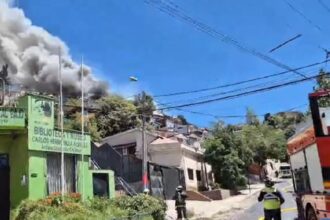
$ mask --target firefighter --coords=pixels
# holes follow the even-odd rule
[[[258,199],[259,202],[263,201],[264,209],[265,220],[281,220],[281,206],[284,202],[285,201],[280,191],[279,191],[274,187],[274,183],[271,180],[267,179],[265,181],[265,185],[266,187],[261,191],[259,196]]]
[[[187,219],[186,206],[186,200],[187,196],[185,191],[184,191],[182,186],[180,184],[176,189],[176,191],[173,199],[175,200],[175,205],[177,213],[177,219],[180,220],[184,218],[185,219]]]

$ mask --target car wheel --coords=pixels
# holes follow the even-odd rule
[[[315,212],[313,208],[311,207],[309,207],[307,211],[307,220],[317,220],[317,217]]]

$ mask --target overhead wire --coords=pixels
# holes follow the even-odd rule
[[[310,19],[301,11],[299,10],[293,5],[288,1],[287,0],[283,0],[290,8],[293,11],[301,17],[306,21],[312,26],[318,30],[318,31],[322,32],[321,26],[320,28],[317,24],[316,24]]]
[[[262,60],[274,65],[283,69],[289,70],[302,77],[305,78],[307,77],[299,72],[294,70],[287,65],[272,58],[267,55],[260,52],[254,49],[247,47],[240,42],[225,34],[194,18],[185,13],[178,5],[173,6],[174,3],[160,0],[145,0],[144,2],[174,18],[190,25],[191,25],[198,30],[216,39],[233,46],[244,52],[254,56]]]
[[[322,0],[318,0],[319,4],[330,14],[330,7],[327,6]]]
[[[232,83],[224,84],[217,86],[192,90],[183,91],[167,93],[161,94],[157,94],[153,96],[156,98],[161,97],[165,97],[183,95],[197,93],[214,90],[243,84],[260,80],[274,77],[279,76],[292,72],[294,70],[287,70],[289,71],[285,71],[277,73],[249,79]],[[330,61],[330,59],[326,59],[326,60],[319,62],[317,62],[300,67],[293,69],[296,70],[301,70],[312,67],[324,64]]]
[[[235,94],[207,100],[189,103],[172,106],[164,107],[157,110],[166,110],[178,108],[188,107],[193,106],[206,104],[219,101],[237,98],[244,96],[250,95],[263,92],[270,91],[275,89],[284,87],[301,83],[311,80],[312,80],[323,75],[330,75],[327,73],[323,74],[319,74],[309,77],[297,80],[295,80],[284,83],[271,86],[258,89],[252,90],[245,92]]]
[[[209,98],[213,98],[218,96],[236,93],[245,91],[249,89],[254,89],[263,87],[267,85],[274,85],[277,83],[283,83],[289,81],[290,79],[292,80],[297,78],[297,76],[291,76],[283,78],[280,79],[263,82],[256,84],[251,85],[244,87],[231,89],[231,90],[222,91],[215,93],[210,94],[189,99],[184,99],[171,101],[163,103],[163,105],[167,105],[185,102],[189,102],[207,99]],[[318,70],[316,68],[305,73],[304,74],[308,76],[310,73],[314,73]]]

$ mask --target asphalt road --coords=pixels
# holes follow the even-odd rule
[[[293,188],[291,180],[282,180],[277,184],[276,185],[277,189],[281,191],[284,197],[285,201],[285,202],[282,206],[282,220],[293,220],[298,217],[297,216],[296,204],[294,198],[292,194]],[[239,220],[243,219],[250,220],[262,220],[263,218],[263,208],[262,203],[257,202],[257,200],[254,196],[251,201],[253,204],[251,207],[243,211],[236,214],[229,219],[234,220]]]

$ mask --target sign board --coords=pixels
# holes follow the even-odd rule
[[[28,132],[29,146],[28,144],[30,150],[35,150],[57,152],[62,152],[62,132],[54,128],[54,101],[43,97],[35,96],[31,96],[29,100],[29,128]],[[63,151],[66,153],[79,154],[90,155],[91,151],[91,140],[90,135],[83,135],[78,132],[69,132],[65,131],[67,132],[63,132]]]
[[[61,130],[49,129],[40,126],[36,126],[29,131],[29,149],[32,150],[48,151],[57,152],[61,152],[61,140],[62,142],[61,134]],[[69,132],[63,132],[63,150],[65,153],[80,154],[90,155],[91,149],[91,142],[90,135],[83,135],[79,133]]]
[[[33,128],[33,127],[37,126],[47,128],[54,128],[54,101],[50,99],[48,99],[41,97],[35,96],[31,96],[30,100],[29,111],[29,127]]]
[[[0,108],[0,129],[19,128],[24,128],[25,126],[25,117],[26,119],[25,113],[23,109],[13,108]]]

